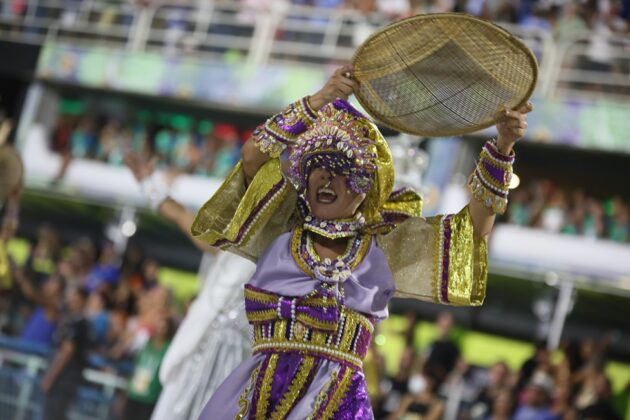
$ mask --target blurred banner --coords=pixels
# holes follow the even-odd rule
[[[328,75],[326,70],[319,66],[308,67],[304,66],[269,65],[264,68],[251,69],[246,67],[239,58],[225,54],[223,62],[213,61],[182,55],[170,57],[157,53],[143,52],[132,53],[100,47],[89,48],[50,43],[44,46],[38,65],[37,75],[41,78],[89,87],[100,88],[150,95],[160,95],[194,101],[200,101],[245,111],[254,110],[259,113],[274,112],[297,98],[318,90],[324,83]],[[560,144],[578,147],[630,153],[630,104],[607,100],[567,99],[551,99],[535,97],[536,111],[529,116],[529,141]],[[486,133],[491,135],[493,129],[488,129]]]
[[[222,62],[181,55],[168,57],[158,53],[146,52],[128,53],[122,50],[114,50],[101,47],[89,48],[56,44],[48,44],[42,49],[37,74],[41,78],[78,84],[78,85],[151,95],[169,96],[182,99],[208,102],[241,110],[276,111],[294,100],[318,90],[327,79],[327,74],[319,67],[311,69],[301,66],[269,66],[265,68],[248,69],[237,58],[233,59],[227,54]]]

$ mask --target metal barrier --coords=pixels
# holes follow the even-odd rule
[[[616,36],[594,32],[585,36],[579,36],[562,43],[558,47],[557,60],[551,74],[552,79],[550,95],[559,96],[573,96],[577,95],[593,98],[600,98],[604,96],[620,100],[627,100],[630,96],[630,37]]]
[[[357,45],[372,31],[388,23],[388,17],[376,13],[364,14],[352,9],[329,9],[292,5],[288,2],[268,2],[264,8],[250,9],[230,0],[182,1],[142,7],[123,2],[115,3],[104,0],[25,0],[23,10],[15,10],[12,0],[2,0],[1,4],[0,37],[31,42],[50,41],[113,47],[137,51],[152,51],[167,54],[181,54],[220,59],[228,52],[240,56],[245,64],[253,67],[280,62],[290,65],[307,63],[312,66],[328,66],[332,63],[349,61]],[[557,95],[601,95],[616,99],[627,99],[630,94],[630,37],[610,36],[596,31],[587,37],[557,43],[548,31],[509,24],[499,23],[531,47],[539,60],[539,81],[537,94],[546,97]],[[597,48],[598,44],[606,47],[611,62],[610,66],[595,65],[588,58],[590,49]]]
[[[37,349],[15,338],[0,336],[0,417],[4,420],[37,420],[41,418],[45,396],[40,389],[41,378],[48,365],[48,358]],[[72,406],[68,415],[72,420],[108,420],[111,416],[111,407],[116,391],[126,389],[127,383],[126,379],[114,374],[85,368],[84,373],[86,384],[78,389]]]

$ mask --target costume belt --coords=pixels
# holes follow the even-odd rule
[[[245,289],[245,302],[248,320],[254,326],[253,353],[269,353],[296,352],[332,360],[351,367],[360,369],[368,350],[374,328],[372,320],[366,316],[341,305],[335,297],[319,290],[303,297],[286,297],[247,285]]]

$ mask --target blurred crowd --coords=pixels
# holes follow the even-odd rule
[[[626,412],[630,393],[630,383],[617,393],[613,392],[610,378],[605,372],[607,340],[568,341],[563,344],[560,357],[554,357],[543,343],[536,345],[534,354],[517,370],[510,369],[506,363],[500,361],[485,369],[468,365],[462,358],[452,315],[444,311],[437,318],[437,338],[421,352],[416,351],[414,336],[416,321],[415,315],[407,315],[407,328],[401,333],[406,342],[398,372],[391,376],[384,374],[383,360],[378,351],[378,346],[373,346],[374,357],[366,371],[373,398],[376,418],[389,420],[406,419],[438,420],[445,417],[476,420],[571,420],[576,419],[609,420],[621,419]],[[455,417],[447,416],[453,399],[459,402],[459,414]]]
[[[257,12],[286,12],[288,18],[292,17],[290,6],[305,6],[325,9],[357,11],[368,16],[380,15],[391,21],[423,13],[461,12],[498,22],[507,22],[549,31],[561,38],[582,33],[588,30],[605,31],[621,34],[629,32],[630,6],[628,0],[417,0],[238,0],[234,2],[223,2],[232,5],[228,10],[236,11],[236,21],[242,23],[253,22]],[[85,0],[65,0],[62,5],[41,3],[31,6],[36,9],[31,11],[36,17],[58,19],[67,26],[73,24],[80,13],[90,12],[89,20],[102,27],[115,24],[128,25],[134,23],[133,13],[149,8],[158,8],[162,11],[154,25],[162,29],[184,31],[193,29],[197,13],[208,9],[204,2],[170,0],[105,0],[96,5],[84,6]],[[3,15],[23,16],[28,13],[29,2],[25,0],[4,1]],[[314,21],[326,22],[322,15],[312,17]],[[220,2],[217,7],[221,9]]]
[[[64,243],[59,232],[50,226],[42,225],[23,265],[14,266],[11,285],[2,289],[2,335],[20,337],[23,349],[49,356],[49,365],[41,380],[41,389],[47,396],[43,412],[45,418],[63,413],[73,400],[76,390],[84,384],[83,370],[88,367],[115,373],[130,379],[126,395],[121,395],[117,403],[120,419],[148,419],[161,391],[158,375],[158,370],[184,308],[177,307],[170,290],[160,285],[157,278],[159,265],[155,260],[143,257],[141,249],[130,247],[122,259],[118,258],[113,244],[106,241],[97,246],[93,240],[84,237],[70,243]]]
[[[189,302],[178,305],[169,289],[158,283],[159,263],[144,257],[140,249],[132,247],[119,259],[112,243],[105,241],[98,245],[86,236],[65,244],[60,233],[50,226],[42,224],[23,265],[13,267],[13,281],[10,286],[4,285],[0,299],[1,341],[8,336],[19,337],[23,349],[49,355],[49,364],[39,385],[47,397],[43,413],[61,413],[71,404],[77,389],[84,384],[83,369],[90,368],[114,373],[128,380],[127,390],[115,399],[115,418],[139,420],[148,419],[162,391],[157,372],[176,328],[186,311]],[[562,358],[553,357],[543,344],[536,346],[535,353],[515,372],[506,363],[498,362],[487,368],[468,365],[462,357],[453,315],[445,311],[436,319],[437,337],[419,353],[415,335],[418,320],[412,313],[406,317],[406,327],[401,333],[406,344],[399,363],[399,371],[387,376],[377,333],[364,368],[377,419],[416,419],[435,420],[444,418],[454,400],[461,419],[482,420],[516,419],[525,420],[621,419],[621,413],[626,413],[630,387],[615,395],[605,370],[607,345],[611,338],[600,340],[568,341],[562,346]]]
[[[548,180],[538,180],[522,186],[511,192],[510,200],[507,213],[507,222],[522,226],[526,226],[540,228],[550,232],[604,239],[625,243],[630,242],[630,201],[619,196],[603,199],[597,198],[586,192],[581,188],[567,188],[559,186]]]
[[[226,176],[240,158],[240,149],[243,141],[249,137],[251,130],[241,130],[234,125],[201,119],[197,120],[187,116],[178,114],[142,112],[124,121],[103,113],[92,114],[85,112],[62,112],[58,117],[56,126],[51,134],[50,143],[51,149],[65,157],[66,161],[79,158],[94,159],[114,165],[124,165],[123,158],[126,153],[135,152],[147,161],[154,160],[157,166],[170,168],[180,173],[191,173],[222,178]]]
[[[381,13],[394,20],[423,13],[459,12],[481,17],[488,20],[498,22],[507,22],[554,32],[559,38],[577,34],[604,24],[612,31],[618,33],[627,33],[630,29],[628,22],[630,18],[630,2],[623,0],[582,0],[578,1],[566,0],[500,0],[496,1],[476,0],[330,0],[323,1],[312,0],[292,0],[292,4],[309,5],[328,8],[345,7],[355,8],[365,13]]]

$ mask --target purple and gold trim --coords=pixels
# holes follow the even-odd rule
[[[510,182],[512,178],[512,167],[515,157],[514,152],[509,156],[500,153],[496,145],[493,141],[487,141],[481,151],[479,161],[474,171],[469,180],[468,185],[473,197],[495,213],[503,214],[507,207],[507,200]]]
[[[291,252],[294,260],[304,273],[314,278],[317,278],[315,271],[321,263],[319,256],[313,250],[311,244],[310,232],[305,230],[302,226],[298,226],[293,230],[291,241]],[[363,260],[371,244],[372,235],[359,234],[348,240],[348,246],[344,253],[338,257],[348,269],[354,270],[359,263]]]
[[[263,324],[280,319],[286,319],[299,322],[310,329],[331,332],[335,331],[339,317],[339,310],[335,294],[324,294],[324,291],[316,290],[312,293],[303,297],[286,297],[262,290],[250,285],[245,285],[245,305],[248,321],[252,324]]]
[[[338,411],[341,400],[345,397],[351,382],[354,371],[343,365],[339,370],[335,370],[331,376],[329,381],[318,397],[315,405],[314,410],[308,418],[308,420],[319,420],[330,419]]]
[[[234,240],[225,239],[221,239],[210,245],[221,247],[230,244],[236,246],[238,246],[246,239],[249,232],[259,219],[268,215],[269,209],[273,208],[272,203],[282,200],[286,195],[288,185],[286,179],[282,177],[265,195],[262,200],[258,201],[252,210],[247,216],[244,222],[239,229]]]
[[[270,118],[263,124],[255,129],[252,139],[259,150],[273,158],[279,157],[286,148],[294,142],[296,138],[306,131],[313,123],[317,117],[317,113],[311,108],[307,96],[289,105],[284,111]]]
[[[449,278],[450,248],[451,244],[451,222],[453,215],[446,215],[441,218],[439,226],[439,236],[436,275],[436,290],[434,291],[437,302],[448,304],[449,300],[448,294],[449,286],[448,282]]]
[[[277,354],[270,354],[266,356],[261,365],[257,377],[251,404],[250,418],[259,419],[264,420],[267,411],[269,400],[269,396],[271,392],[271,386],[277,361],[280,356]]]
[[[254,326],[253,343],[253,353],[295,353],[314,356],[335,361],[354,368],[360,368],[368,350],[374,328],[373,319],[340,305],[334,294],[328,294],[326,290],[318,289],[302,298],[284,297],[246,284],[245,295],[245,304],[248,320]],[[295,300],[295,314],[286,319],[277,309],[278,303],[285,300]]]

